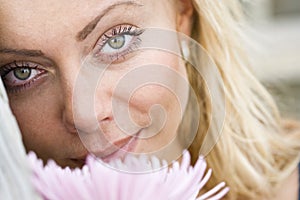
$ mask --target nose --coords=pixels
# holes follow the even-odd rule
[[[112,118],[109,100],[110,99],[108,90],[110,89],[106,87],[106,89],[102,88],[100,92],[98,88],[97,90],[97,85],[99,77],[99,73],[78,71],[76,72],[70,70],[70,71],[61,74],[61,80],[63,91],[63,100],[64,104],[62,112],[62,122],[69,132],[74,133],[82,132],[85,133],[91,133],[95,132],[99,130],[99,126],[104,122],[112,119]]]

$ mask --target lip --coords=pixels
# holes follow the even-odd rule
[[[125,155],[131,152],[133,152],[136,147],[138,143],[138,137],[140,134],[142,130],[140,130],[135,134],[129,137],[124,138],[111,143],[111,146],[107,148],[102,151],[99,151],[93,152],[94,155],[102,160],[102,161],[107,162],[117,159],[121,159],[125,157]]]
[[[85,153],[80,154],[78,155],[82,155],[77,157],[72,157],[67,160],[69,160],[74,164],[78,166],[83,166],[86,162],[87,155],[90,153],[86,151]]]
[[[82,155],[75,158],[70,159],[77,163],[85,163],[87,155],[90,153],[94,154],[94,155],[102,160],[102,161],[107,162],[120,158],[120,159],[124,158],[125,155],[131,152],[133,152],[137,145],[138,141],[138,136],[140,135],[141,131],[141,130],[135,134],[129,137],[123,138],[114,142],[110,143],[110,146],[102,150],[88,152]]]

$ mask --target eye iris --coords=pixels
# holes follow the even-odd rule
[[[117,36],[113,38],[111,38],[108,42],[109,46],[113,48],[114,49],[119,49],[123,47],[125,43],[125,36],[123,35],[121,36]]]
[[[27,68],[17,68],[19,69],[15,69],[14,72],[15,77],[21,80],[25,80],[29,78],[31,74],[31,70]]]

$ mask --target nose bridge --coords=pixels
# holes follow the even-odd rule
[[[73,102],[74,90],[76,82],[76,78],[78,73],[78,70],[74,70],[77,68],[74,66],[70,66],[70,64],[66,64],[64,65],[60,65],[60,69],[59,74],[62,91],[63,100],[62,121],[69,131],[75,132],[76,128],[73,114],[74,116],[74,107]]]
[[[68,129],[75,130],[77,129],[84,132],[88,132],[97,130],[100,122],[109,118],[110,113],[109,108],[109,99],[107,90],[110,90],[107,88],[102,88],[100,91],[97,84],[98,84],[100,73],[89,69],[85,69],[69,66],[65,66],[61,73],[61,80],[63,91],[64,100],[63,121]]]

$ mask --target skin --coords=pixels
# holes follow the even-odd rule
[[[190,1],[182,0],[178,8],[172,1],[159,1],[137,0],[133,2],[144,6],[130,5],[118,6],[106,13],[89,34],[85,33],[84,28],[109,6],[118,2],[124,4],[125,0],[117,1],[113,0],[107,1],[102,0],[80,1],[53,0],[47,1],[29,0],[19,1],[15,0],[7,1],[1,0],[0,5],[0,66],[1,70],[10,63],[19,62],[39,67],[33,72],[42,74],[26,88],[17,89],[11,85],[13,76],[12,72],[3,77],[9,95],[11,107],[16,117],[22,132],[24,144],[28,151],[33,150],[45,161],[53,159],[62,166],[78,167],[83,165],[83,159],[89,152],[104,150],[111,146],[116,141],[121,140],[129,136],[117,124],[113,114],[112,101],[113,91],[121,77],[132,70],[132,66],[147,64],[152,64],[154,59],[157,63],[166,65],[186,78],[186,73],[183,65],[176,56],[156,51],[143,52],[134,56],[125,56],[114,64],[114,68],[105,72],[95,92],[94,118],[89,112],[81,112],[80,109],[74,108],[73,99],[76,80],[84,59],[95,53],[99,41],[108,30],[117,25],[131,24],[140,27],[157,27],[180,31],[190,36],[193,9]],[[133,152],[150,153],[169,145],[170,140],[174,140],[180,119],[180,106],[175,96],[167,89],[157,85],[150,84],[135,91],[131,97],[129,104],[130,116],[135,123],[142,127],[142,132],[151,134],[149,110],[153,104],[161,104],[169,117],[163,129],[158,133],[146,139],[140,138],[131,150]],[[284,183],[282,189],[278,191],[278,199],[297,199],[297,183],[298,173],[296,172]],[[92,144],[93,138],[86,138],[84,145],[77,132],[88,134],[99,130],[95,126],[100,127],[104,139],[99,146]],[[182,151],[180,141],[175,141],[173,146],[168,150],[174,153]],[[36,50],[29,55],[25,52],[8,51],[7,49],[20,50]],[[103,62],[105,56],[101,55],[98,62]],[[164,157],[168,157],[169,151],[162,153]]]
[[[298,170],[295,170],[293,174],[283,182],[281,188],[279,189],[277,195],[276,193],[276,198],[273,199],[277,200],[288,199],[294,200],[298,200],[299,195],[298,190],[299,192],[299,174]]]
[[[135,129],[128,127],[118,127],[113,113],[112,102],[113,91],[119,80],[135,66],[156,63],[168,66],[182,76],[186,77],[184,65],[176,56],[160,51],[147,51],[131,55],[124,55],[113,63],[112,68],[104,73],[95,92],[95,106],[92,113],[84,112],[73,105],[74,90],[76,86],[76,79],[84,59],[92,57],[101,50],[99,43],[113,27],[119,25],[123,26],[134,25],[134,27],[155,27],[176,30],[189,34],[192,9],[180,10],[170,1],[160,1],[150,2],[145,0],[135,1],[88,1],[63,1],[59,0],[43,1],[14,1],[1,1],[0,11],[1,15],[0,28],[0,63],[3,78],[10,100],[12,110],[16,117],[23,135],[23,140],[27,151],[35,151],[42,160],[54,159],[59,165],[73,167],[82,166],[84,158],[89,152],[97,154],[104,159],[110,159],[109,155],[124,144],[123,140],[138,131],[148,137],[138,139],[130,148],[130,152],[147,153],[153,153],[169,145],[170,141],[174,141],[174,145],[167,151],[160,152],[164,157],[168,157],[171,152],[180,152],[182,148],[179,141],[176,141],[176,128],[179,124],[181,108],[175,95],[167,89],[159,85],[151,84],[138,88],[132,95],[129,102],[130,118],[138,125],[139,129]],[[158,133],[154,132],[156,122],[149,116],[149,110],[155,103],[163,106],[168,117],[164,126]],[[30,67],[32,76],[23,81],[17,78],[13,69],[7,70],[7,65],[15,67]],[[111,61],[104,51],[94,60],[99,65]],[[103,139],[96,144],[94,138],[90,135],[100,130]],[[96,24],[91,32],[89,29],[99,14],[107,11]],[[169,79],[170,83],[177,81],[164,75],[162,79]],[[84,142],[80,139],[78,132],[85,134]],[[116,97],[119,102],[125,101],[124,99]],[[113,7],[109,7],[113,4],[121,4]],[[89,81],[89,76],[83,78]],[[127,132],[123,128],[132,130]],[[29,82],[25,87],[21,86]]]

